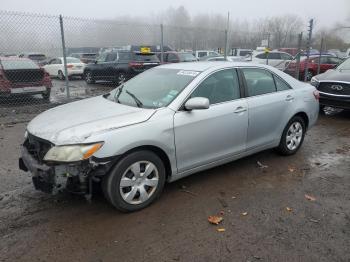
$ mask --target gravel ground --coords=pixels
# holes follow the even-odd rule
[[[136,213],[124,214],[113,209],[103,198],[101,194],[96,194],[91,203],[87,203],[82,197],[65,194],[54,197],[33,190],[29,174],[18,170],[17,163],[26,123],[34,114],[14,113],[15,117],[10,118],[2,111],[4,117],[0,120],[0,143],[1,155],[0,178],[0,261],[350,261],[350,123],[350,111],[321,116],[316,126],[308,132],[302,149],[295,156],[283,157],[270,150],[200,173],[167,185],[160,199],[150,207]],[[219,215],[225,219],[217,226],[208,224],[209,215]],[[268,167],[262,168],[256,163],[259,162]],[[15,112],[23,110],[16,107]],[[226,231],[219,232],[219,228]]]

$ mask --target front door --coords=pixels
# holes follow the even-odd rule
[[[235,69],[226,69],[214,73],[209,76],[202,82],[197,87],[191,95],[191,98],[196,97],[205,97],[209,99],[210,103],[210,109],[186,111],[184,110],[176,112],[174,116],[174,126],[176,150],[178,172],[182,172],[194,168],[228,157],[241,152],[245,151],[248,122],[247,104],[246,99],[241,97],[237,73]]]

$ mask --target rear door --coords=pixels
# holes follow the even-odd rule
[[[176,149],[178,171],[181,172],[229,157],[235,154],[245,151],[247,134],[248,120],[247,103],[245,98],[241,98],[240,88],[236,70],[234,69],[225,69],[213,73],[198,85],[190,97],[205,97],[209,99],[210,103],[209,109],[188,111],[182,110],[176,112],[174,116],[174,126]]]
[[[242,68],[241,70],[245,85],[246,90],[249,115],[249,123],[247,139],[247,150],[276,143],[280,138],[284,127],[289,120],[294,110],[294,91],[285,81],[276,75],[265,69],[259,68]]]

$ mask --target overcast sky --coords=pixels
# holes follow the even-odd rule
[[[199,13],[220,13],[225,14],[229,11],[231,15],[232,19],[252,19],[262,17],[287,14],[297,14],[302,17],[306,22],[310,17],[315,18],[318,25],[326,26],[338,22],[343,22],[350,17],[350,0],[211,0],[173,0],[169,1],[163,0],[81,0],[60,0],[56,1],[50,0],[0,0],[1,5],[0,9],[6,10],[31,12],[38,13],[81,17],[98,18],[112,18],[123,15],[140,15],[147,16],[165,10],[170,6],[175,7],[182,5],[193,15]]]

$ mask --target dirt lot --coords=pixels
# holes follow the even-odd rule
[[[229,164],[200,173],[166,186],[161,198],[151,207],[136,213],[122,214],[112,208],[100,195],[96,195],[90,204],[80,197],[68,195],[53,197],[34,191],[29,175],[18,170],[17,161],[25,127],[25,119],[16,123],[0,124],[0,143],[1,155],[0,180],[0,261],[350,261],[350,112],[342,112],[337,114],[321,116],[317,124],[307,135],[302,149],[292,157],[281,157],[272,151],[266,151]],[[221,213],[224,219],[219,226],[208,224],[207,217]],[[224,228],[226,232],[218,232],[217,228]],[[256,161],[268,167],[261,168]]]

